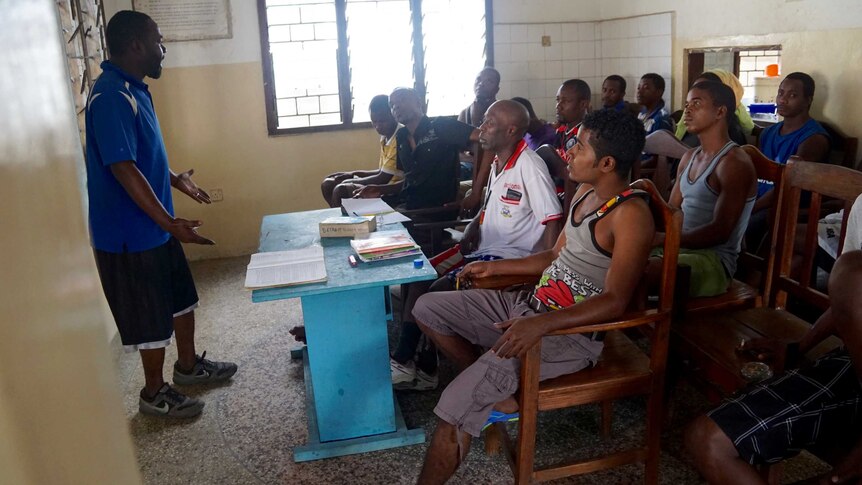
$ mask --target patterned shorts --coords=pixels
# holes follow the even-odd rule
[[[859,435],[862,430],[862,386],[854,371],[847,350],[837,349],[820,358],[812,365],[791,371],[748,388],[738,395],[725,401],[718,407],[707,414],[733,442],[741,458],[751,464],[774,463],[793,456],[804,448],[823,443],[832,443]]]

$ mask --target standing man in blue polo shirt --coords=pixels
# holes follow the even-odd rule
[[[200,203],[211,203],[209,195],[191,180],[192,170],[178,174],[170,170],[163,139],[145,78],[160,78],[165,50],[157,24],[147,15],[132,11],[120,11],[112,18],[105,29],[110,60],[102,63],[103,72],[93,87],[86,109],[87,168],[90,228],[96,263],[103,288],[126,351],[140,351],[146,386],[140,391],[139,408],[141,413],[171,417],[191,417],[200,414],[205,404],[201,401],[182,394],[163,381],[165,350],[176,332],[178,360],[174,365],[173,382],[179,386],[228,380],[238,369],[234,363],[210,361],[196,354],[194,340],[194,309],[199,305],[196,289],[180,243],[215,244],[195,231],[202,222],[174,217],[171,191],[173,187]]]

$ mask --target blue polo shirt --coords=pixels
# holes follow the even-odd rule
[[[90,229],[93,248],[114,253],[146,251],[169,241],[169,235],[138,207],[111,172],[110,164],[132,160],[153,189],[155,195],[169,213],[174,214],[171,191],[170,176],[166,151],[150,93],[146,84],[134,78],[106,60],[101,65],[103,72],[94,85],[86,106],[86,161]]]

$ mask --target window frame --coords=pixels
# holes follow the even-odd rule
[[[353,111],[351,107],[350,76],[350,66],[346,47],[347,43],[346,0],[335,0],[338,51],[337,60],[339,98],[340,112],[347,120],[335,125],[300,127],[294,128],[278,128],[274,73],[269,40],[269,27],[266,12],[266,0],[257,0],[264,96],[268,134],[274,136],[359,129],[366,129],[372,126],[370,122],[353,122]],[[413,29],[414,88],[426,102],[424,55],[421,8],[421,0],[410,0]],[[485,8],[485,67],[494,67],[493,0],[484,0]]]

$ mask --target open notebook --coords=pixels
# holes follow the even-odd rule
[[[285,286],[325,281],[327,277],[322,246],[310,246],[302,249],[272,252],[256,253],[251,256],[251,260],[247,268],[245,287],[251,289]]]

